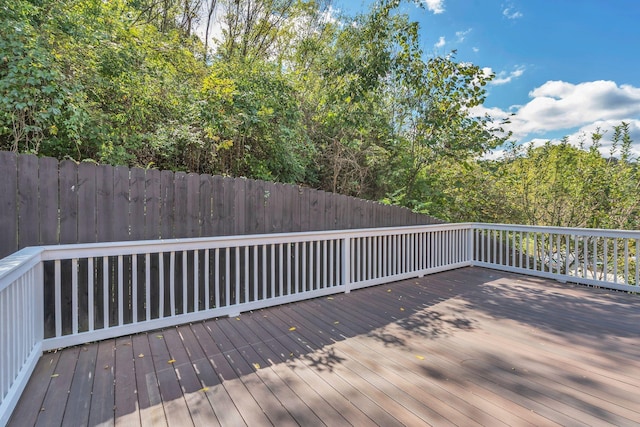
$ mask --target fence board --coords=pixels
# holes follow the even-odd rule
[[[200,175],[199,192],[199,207],[201,214],[201,236],[208,237],[213,236],[213,204],[212,195],[213,184],[212,175],[204,174]]]
[[[266,213],[267,209],[267,204],[270,197],[270,191],[267,185],[269,183],[257,180],[259,181],[254,181],[257,187],[257,196],[256,200],[257,206],[257,216],[256,229],[259,234],[263,234],[268,232],[267,219]],[[250,210],[251,208],[247,209]]]
[[[285,186],[276,182],[273,187],[273,209],[271,217],[272,219],[272,232],[277,233],[288,231],[291,229],[291,217],[287,214],[288,210],[287,203],[288,199],[285,198]]]
[[[285,231],[290,231],[294,232],[301,231],[300,206],[301,195],[302,191],[302,187],[297,186],[290,188],[290,195],[287,197],[286,195],[286,200],[290,201],[291,217],[291,229]]]
[[[257,210],[258,206],[257,195],[257,190],[256,185],[254,180],[250,179],[245,182],[245,190],[246,204],[253,207],[248,210],[245,215],[245,220],[244,229],[247,234],[257,234],[256,230],[257,228],[257,221],[258,214]]]
[[[160,189],[161,204],[160,209],[160,237],[163,239],[169,239],[175,237],[173,226],[174,226],[174,209],[175,203],[174,196],[175,192],[174,183],[174,173],[170,171],[162,171],[160,179],[161,180]]]
[[[96,164],[84,162],[78,165],[78,206],[81,207],[81,213],[78,217],[78,239],[80,243],[97,242],[96,217],[97,208],[96,205]]]
[[[5,257],[18,250],[18,232],[17,189],[17,156],[11,152],[0,152],[0,171],[2,171],[2,179],[0,179],[0,193],[2,197],[0,204],[0,230],[2,230],[3,237],[0,241],[0,257]]]
[[[233,234],[246,234],[245,223],[245,212],[246,180],[241,178],[233,180],[235,185],[234,186],[234,223]]]
[[[37,245],[39,241],[39,232],[38,213],[39,209],[38,200],[38,186],[37,173],[32,173],[38,169],[38,158],[34,155],[23,155],[18,157],[17,161],[18,171],[18,246],[23,247]]]
[[[313,190],[317,198],[317,208],[316,230],[326,230],[326,221],[325,214],[326,192],[319,190]]]
[[[212,179],[212,190],[213,198],[212,203],[213,207],[212,220],[213,230],[214,236],[219,236],[224,234],[225,208],[224,198],[225,190],[225,179],[220,176],[214,176]]]
[[[146,239],[156,239],[160,238],[160,220],[161,198],[161,171],[150,169],[145,171],[145,214],[144,237]]]
[[[200,223],[201,219],[200,204],[200,175],[193,173],[189,173],[186,178],[187,182],[187,201],[186,206],[187,210],[186,215],[187,219],[186,224],[187,228],[186,233],[186,237],[200,237],[201,233],[201,228]]]
[[[333,197],[333,194],[324,192],[324,197],[325,201],[324,208],[324,228],[327,230],[334,230],[336,226],[336,219],[335,208],[336,206],[335,201],[335,197]]]
[[[274,224],[273,211],[275,207],[274,205],[275,189],[275,184],[271,182],[263,182],[264,202],[264,233],[273,233]]]
[[[269,232],[278,233],[283,232],[285,219],[283,212],[284,212],[284,204],[283,185],[275,182],[272,186],[271,192],[272,208],[270,212],[271,231]]]
[[[129,240],[129,168],[119,166],[115,168],[114,173],[113,202],[113,215],[110,220],[112,224],[112,236],[115,241],[122,241]]]
[[[175,200],[174,209],[174,237],[179,238],[186,237],[187,229],[187,174],[184,172],[176,172],[174,176],[174,196]]]
[[[60,243],[65,244],[78,243],[77,224],[77,166],[75,162],[68,160],[64,160],[60,163],[59,174],[59,184],[60,216]]]
[[[319,207],[319,198],[318,191],[314,189],[306,189],[306,193],[308,194],[308,218],[309,222],[307,230],[318,230],[322,229],[323,224],[321,223],[322,219],[320,216]]]
[[[96,176],[96,188],[97,240],[101,242],[108,242],[114,240],[113,229],[112,225],[114,208],[114,195],[113,191],[114,173],[114,167],[107,165],[101,165],[97,167]]]
[[[58,161],[53,158],[40,158],[38,172],[39,206],[40,238],[40,244],[47,245],[58,244]]]
[[[235,219],[234,220],[235,204],[236,200],[235,195],[234,179],[228,177],[224,177],[223,184],[223,196],[220,202],[222,206],[221,215],[222,224],[221,225],[221,235],[230,235],[234,233]]]
[[[145,170],[140,168],[132,168],[130,171],[129,186],[129,212],[130,236],[130,240],[143,240],[145,233],[145,203],[146,199],[145,192]]]

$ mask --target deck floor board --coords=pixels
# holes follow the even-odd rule
[[[640,296],[580,286],[479,268],[465,268],[243,314],[236,318],[222,318],[75,347],[42,356],[8,425],[13,426],[78,424],[99,425],[220,425],[224,426],[301,425],[481,425],[493,426],[610,425],[640,425]]]

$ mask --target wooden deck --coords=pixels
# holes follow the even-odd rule
[[[640,425],[640,296],[569,285],[478,268],[468,268],[240,315],[86,345],[43,355],[9,425],[172,425],[283,426],[450,425]]]

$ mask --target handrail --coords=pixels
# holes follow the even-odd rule
[[[41,256],[43,248],[26,248],[0,261],[0,356],[0,426],[5,425],[42,353],[43,331],[44,326],[42,288],[43,280]]]
[[[570,282],[630,292],[639,292],[640,276],[640,231],[553,227],[473,223],[475,249],[472,264],[478,266],[553,279],[563,282]]]
[[[0,360],[0,427],[6,423],[42,351],[220,316],[233,316],[245,311],[327,295],[471,265],[638,293],[640,269],[640,232],[499,224],[461,223],[353,230],[231,236],[204,238],[80,244],[26,248],[0,261],[0,354],[7,356]]]

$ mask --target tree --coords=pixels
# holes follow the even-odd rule
[[[535,149],[532,145],[523,150],[516,147],[502,165],[501,174],[507,185],[518,198],[522,213],[521,219],[529,224],[570,227],[616,228],[637,229],[640,224],[638,217],[640,205],[640,177],[637,166],[630,153],[631,141],[627,124],[623,123],[614,129],[613,144],[609,158],[604,158],[600,153],[602,134],[598,132],[594,133],[588,146],[583,142],[580,147],[571,146],[566,138],[559,144],[548,143]]]
[[[298,104],[293,89],[277,68],[270,64],[256,61],[249,63],[219,61],[212,66],[210,75],[205,79],[202,92],[203,101],[201,111],[213,168],[225,174],[286,182],[300,182],[304,180],[308,162],[312,157],[312,148],[307,142]]]

